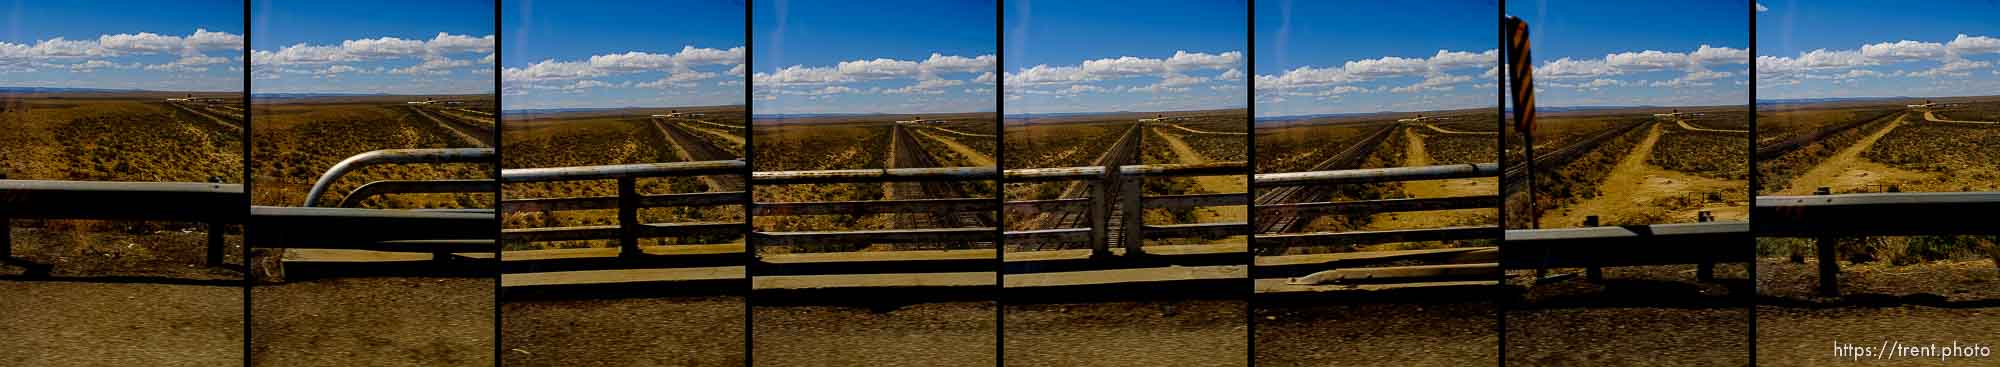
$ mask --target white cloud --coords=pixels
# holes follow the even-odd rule
[[[100,36],[98,44],[110,51],[121,53],[152,54],[176,52],[184,48],[184,41],[179,37],[162,35],[146,32],[135,34],[120,34]]]
[[[1221,70],[1237,68],[1242,61],[1242,52],[1232,51],[1214,54],[1197,52],[1189,52],[1182,50],[1165,59],[1145,58],[1131,56],[1086,60],[1074,66],[1061,66],[1039,65],[1004,74],[1009,86],[1033,86],[1100,81],[1150,76],[1166,78],[1176,74],[1185,76],[1185,72],[1199,70]],[[1147,91],[1158,91],[1163,90],[1156,88]]]
[[[1556,79],[1590,78],[1614,75],[1619,73],[1604,61],[1590,59],[1578,60],[1565,57],[1542,64],[1534,69],[1536,76],[1541,78]]]
[[[1954,53],[1963,54],[2000,53],[2000,38],[1980,36],[1970,36],[1963,34],[1958,34],[1953,40],[1946,44],[1947,49]]]
[[[239,35],[222,32],[212,32],[205,29],[197,29],[194,33],[184,39],[185,47],[198,50],[242,50],[244,43],[244,38]]]
[[[1468,75],[1450,75],[1440,74],[1428,77],[1421,81],[1415,84],[1393,88],[1389,91],[1396,93],[1405,93],[1425,91],[1441,91],[1454,89],[1456,84],[1471,81],[1472,77]]]
[[[1907,40],[1903,40],[1895,42],[1881,43],[1865,45],[1860,49],[1863,56],[1885,62],[1918,60],[1942,57],[1945,52],[1945,45],[1938,43],[1922,42]]]
[[[1756,12],[1764,12],[1769,11],[1769,8],[1768,8],[1760,3],[1755,3],[1755,6]]]
[[[996,78],[994,72],[988,71],[974,78],[973,81],[977,83],[984,84],[990,84],[994,83]]]
[[[1220,74],[1216,77],[1216,80],[1227,81],[1240,81],[1245,77],[1245,73],[1238,69],[1232,68]]]

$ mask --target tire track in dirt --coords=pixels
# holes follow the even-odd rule
[[[1606,180],[1598,185],[1599,196],[1566,206],[1553,208],[1543,214],[1542,221],[1548,228],[1579,227],[1587,216],[1598,215],[1602,224],[1620,223],[1619,219],[1642,213],[1651,208],[1656,200],[1674,196],[1716,191],[1738,184],[1730,181],[1698,176],[1656,167],[1646,163],[1662,134],[1661,124],[1651,123],[1646,134],[1606,176]],[[1683,209],[1665,213],[1668,218],[1693,217],[1695,211],[1708,210],[1719,220],[1739,220],[1747,218],[1747,206],[1710,207]]]
[[[1248,193],[1247,183],[1244,177],[1240,175],[1232,176],[1197,176],[1193,177],[1202,189],[1216,193]],[[1180,163],[1197,164],[1210,162],[1210,160],[1187,144],[1179,137],[1162,131],[1155,127],[1153,132],[1162,138],[1174,153]],[[1248,208],[1241,206],[1227,206],[1225,207],[1206,207],[1198,209],[1211,213],[1204,216],[1204,222],[1215,221],[1246,221]]]
[[[994,162],[991,157],[981,152],[977,151],[954,140],[940,137],[926,131],[917,130],[916,133],[933,140],[939,142],[949,149],[962,155],[971,160],[974,166],[981,167],[987,167],[994,166]]]
[[[1431,228],[1465,225],[1483,216],[1489,221],[1495,220],[1494,209],[1458,209],[1454,210],[1402,213],[1386,213],[1373,215],[1369,224],[1364,228],[1372,230]],[[1412,198],[1429,198],[1497,195],[1498,177],[1483,177],[1464,179],[1413,181],[1401,182],[1402,190]],[[1430,166],[1436,164],[1428,153],[1425,141],[1421,134],[1412,129],[1404,131],[1406,150],[1404,167]]]
[[[494,146],[491,132],[480,131],[476,128],[457,123],[456,120],[448,122],[431,115],[421,108],[410,106],[410,110],[430,121],[444,127],[455,135],[461,140],[469,144],[477,147],[488,148]]]
[[[1973,121],[1953,120],[1941,119],[1935,116],[1933,111],[1925,111],[1924,115],[1926,120],[1934,122],[1956,123],[1971,124],[2000,124],[2000,122]]]
[[[1908,115],[1904,114],[1876,131],[1871,132],[1855,143],[1842,149],[1792,180],[1790,185],[1785,190],[1779,191],[1777,195],[1808,195],[1819,187],[1828,187],[1834,192],[1851,192],[1871,185],[1899,181],[1914,181],[1927,177],[1925,173],[1900,169],[1867,160],[1860,155],[1897,127],[1906,123]]]

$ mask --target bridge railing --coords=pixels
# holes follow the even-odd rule
[[[925,243],[950,242],[995,242],[993,227],[958,227],[941,228],[815,231],[753,231],[750,238],[755,246],[794,246],[804,244]],[[997,180],[1000,174],[992,167],[951,167],[947,168],[907,168],[753,172],[748,183],[759,186],[815,184],[965,181]],[[994,199],[968,198],[947,198],[943,199],[904,199],[861,201],[784,202],[755,203],[753,216],[781,216],[841,214],[926,213],[937,215],[966,211],[996,211]]]
[[[1962,235],[2000,236],[2000,229],[1986,213],[2000,212],[2000,192],[1954,192],[1831,194],[1828,188],[1819,188],[1814,195],[1790,196],[1757,196],[1751,213],[1757,222],[1755,228],[1757,237],[1814,238],[1818,265],[1820,294],[1838,296],[1839,256],[1836,243],[1840,238],[1868,236]]]
[[[88,181],[9,180],[0,174],[0,262],[27,263],[12,257],[11,219],[52,219],[139,220],[207,223],[206,265],[219,266],[224,262],[224,225],[242,223],[244,215],[244,186],[239,184],[184,183],[174,182],[112,182]]]
[[[1145,239],[1188,238],[1245,235],[1251,233],[1248,222],[1234,222],[1152,225],[1144,225],[1144,209],[1149,208],[1175,208],[1233,206],[1246,206],[1250,202],[1249,193],[1230,193],[1145,196],[1142,187],[1143,179],[1149,177],[1175,177],[1241,175],[1248,171],[1248,163],[1239,161],[1192,164],[1125,165],[1113,167],[1081,167],[1014,169],[1005,171],[1007,184],[1022,183],[1072,181],[1086,181],[1091,195],[1083,198],[1008,201],[1005,205],[1009,211],[1042,212],[1074,210],[1076,206],[1088,206],[1086,227],[1009,231],[1004,234],[1009,245],[1068,242],[1085,242],[1090,244],[1093,256],[1110,256],[1113,200],[1120,200],[1115,206],[1122,220],[1117,226],[1121,243],[1128,255],[1143,254],[1142,245]]]
[[[1494,177],[1500,174],[1499,165],[1490,163],[1469,164],[1258,174],[1253,179],[1259,188],[1316,185],[1342,185]],[[1500,236],[1499,226],[1492,225],[1365,231],[1267,234],[1256,236],[1254,247],[1265,253],[1276,253],[1290,247],[1309,246],[1318,247],[1425,241],[1495,239]],[[1478,195],[1435,198],[1409,198],[1268,204],[1255,207],[1259,217],[1334,214],[1364,215],[1382,213],[1491,208],[1498,208],[1498,195]]]
[[[386,195],[444,193],[492,193],[497,187],[493,179],[387,180],[368,182],[353,189],[333,208],[318,207],[319,200],[342,176],[364,167],[395,164],[496,164],[494,149],[487,148],[447,148],[443,149],[392,149],[371,151],[352,156],[330,167],[313,185],[301,207],[251,206],[249,224],[254,227],[248,242],[252,248],[310,248],[434,253],[436,259],[444,259],[452,253],[489,253],[494,251],[496,220],[492,209],[375,209],[357,208],[365,199]]]
[[[648,208],[741,205],[743,191],[662,194],[643,194],[638,191],[637,181],[642,178],[675,177],[694,177],[718,174],[742,174],[749,166],[742,160],[709,161],[517,169],[502,169],[501,182],[508,183],[561,182],[615,180],[619,194],[608,196],[541,198],[508,198],[501,201],[500,208],[506,213],[617,209],[617,225],[503,229],[502,240],[509,242],[539,242],[585,240],[618,240],[621,256],[635,256],[644,254],[638,246],[639,238],[703,235],[741,235],[743,222],[643,223],[638,218],[639,209]]]

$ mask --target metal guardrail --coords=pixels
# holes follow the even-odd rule
[[[309,207],[316,207],[319,199],[339,178],[352,171],[368,166],[388,164],[449,163],[463,163],[494,164],[496,155],[492,148],[450,148],[446,149],[392,149],[371,151],[352,156],[336,164],[323,173],[310,190],[302,206]],[[492,192],[492,187],[487,185],[484,192]]]
[[[1003,234],[1009,244],[1089,241],[1094,257],[1111,256],[1110,235],[1112,206],[1109,187],[1118,186],[1117,204],[1122,222],[1117,224],[1125,255],[1143,255],[1142,245],[1145,238],[1182,238],[1245,235],[1251,233],[1249,223],[1205,223],[1170,225],[1145,225],[1143,212],[1146,207],[1180,208],[1206,206],[1237,206],[1250,204],[1249,193],[1144,196],[1140,178],[1231,175],[1240,175],[1249,171],[1247,162],[1216,162],[1200,164],[1123,165],[1115,167],[1079,167],[1016,169],[1005,171],[1006,183],[1083,181],[1088,183],[1091,194],[1087,198],[1044,200],[1010,201],[1003,205],[1011,210],[1024,209],[1046,211],[1085,205],[1089,207],[1088,227],[1008,231]]]
[[[1253,179],[1258,187],[1292,187],[1312,185],[1342,185],[1489,177],[1497,177],[1501,172],[1499,165],[1491,163],[1445,165],[1258,174]],[[1477,226],[1377,231],[1362,231],[1292,234],[1270,234],[1255,236],[1252,247],[1269,251],[1296,246],[1334,246],[1421,241],[1482,239],[1497,239],[1500,235],[1499,226]],[[1260,216],[1303,215],[1329,213],[1386,213],[1481,208],[1497,208],[1498,196],[1493,195],[1437,198],[1414,198],[1271,204],[1259,205],[1255,208]]]
[[[961,181],[998,180],[1000,175],[997,169],[990,167],[947,167],[943,168],[907,168],[753,172],[749,181],[751,185],[779,185]],[[851,244],[870,243],[994,242],[993,227],[964,227],[960,228],[936,228],[792,232],[754,231],[750,234],[753,246],[817,243]],[[941,215],[960,210],[979,211],[997,211],[995,200],[947,198],[943,199],[908,199],[861,201],[756,203],[757,216],[782,216],[839,213],[927,213]]]
[[[12,254],[11,219],[160,220],[167,221],[204,222],[208,224],[206,262],[210,266],[222,265],[224,244],[222,225],[243,222],[244,186],[237,184],[180,183],[170,182],[109,182],[30,180],[8,180],[0,175],[0,262],[15,261]]]
[[[2000,212],[2000,192],[1959,192],[1832,194],[1829,188],[1821,187],[1812,196],[1757,196],[1751,213],[1757,222],[1756,233],[1757,237],[1793,237],[1814,239],[1818,264],[1820,294],[1838,297],[1839,256],[1836,243],[1840,237],[1873,236],[1950,235],[2000,235],[2000,226],[1982,213]]]
[[[701,235],[742,234],[742,222],[717,222],[658,224],[644,223],[638,220],[638,210],[644,208],[698,206],[741,205],[744,192],[739,191],[674,194],[640,194],[636,187],[639,178],[697,176],[719,174],[742,174],[749,166],[742,160],[708,161],[543,168],[501,170],[501,182],[510,183],[616,180],[619,195],[588,197],[512,199],[502,200],[500,207],[506,212],[614,209],[618,211],[618,225],[547,228],[503,229],[502,240],[531,242],[605,239],[619,240],[620,256],[639,256],[643,253],[638,246],[638,238]]]

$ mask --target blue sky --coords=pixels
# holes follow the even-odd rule
[[[179,91],[242,91],[242,85],[243,11],[241,1],[123,2],[97,1],[16,1],[0,9],[7,26],[0,28],[0,87],[110,88]]]
[[[1409,3],[1371,2],[1333,2],[1273,0],[1256,3],[1256,113],[1260,116],[1280,116],[1391,111],[1424,111],[1492,107],[1496,104],[1495,69],[1497,65],[1496,39],[1498,2],[1494,0],[1433,1]]]
[[[254,93],[377,93],[400,94],[473,94],[492,93],[494,76],[494,2],[489,0],[413,1],[368,0],[346,1],[290,1],[252,0],[252,79]]]
[[[1170,111],[1247,107],[1247,1],[1047,1],[1016,0],[1005,3],[1006,80],[1005,112],[1009,114],[1132,111]]]
[[[1507,13],[1529,22],[1536,77],[1538,106],[1655,105],[1659,106],[1742,105],[1748,101],[1749,61],[1749,1],[1706,0],[1700,1],[1628,1],[1608,2],[1586,1],[1508,1]]]
[[[2000,95],[2000,40],[2000,3],[1985,1],[1934,1],[1910,2],[1852,1],[1764,1],[1757,15],[1759,44],[1757,95],[1759,99],[1910,96],[1914,97]]]
[[[933,113],[994,111],[995,1],[886,1],[852,2],[757,0],[752,2],[753,62],[751,66],[754,114],[861,113]]]
[[[501,60],[505,109],[704,106],[713,105],[741,105],[744,98],[744,0],[729,0],[585,2],[504,0],[501,24],[505,50]]]

